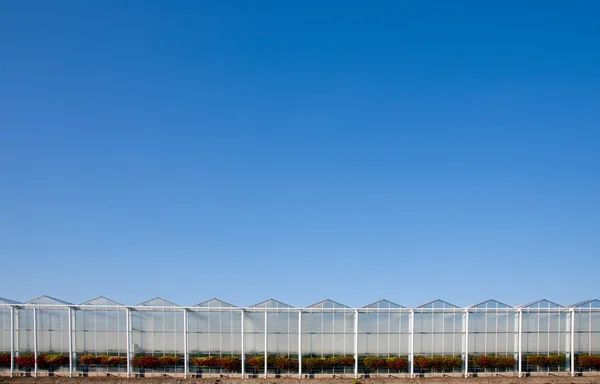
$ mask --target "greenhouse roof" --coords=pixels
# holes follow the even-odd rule
[[[447,302],[440,299],[437,299],[422,305],[417,308],[425,308],[440,309],[444,308],[453,309],[459,308],[459,307],[453,304]]]
[[[404,307],[398,304],[392,302],[385,299],[383,299],[368,305],[367,305],[362,308],[404,308]]]
[[[65,301],[64,301],[48,296],[44,295],[44,296],[39,297],[26,302],[26,304],[33,304],[52,305],[71,305],[73,304]]]
[[[123,306],[123,304],[117,302],[102,296],[100,296],[85,302],[79,305],[100,306]]]
[[[490,299],[470,306],[461,307],[443,300],[437,299],[416,307],[406,307],[386,299],[382,299],[361,307],[350,307],[330,299],[326,299],[305,307],[296,307],[272,298],[262,301],[251,306],[240,307],[216,298],[209,299],[198,304],[181,306],[160,297],[156,297],[136,305],[123,304],[108,298],[100,296],[76,305],[50,296],[45,295],[25,302],[20,302],[0,297],[0,305],[5,306],[15,305],[24,307],[37,305],[50,307],[73,306],[84,306],[88,307],[96,306],[138,308],[142,310],[153,307],[160,308],[223,308],[240,309],[247,308],[255,311],[259,309],[325,309],[329,310],[334,309],[345,310],[349,309],[364,310],[390,310],[401,311],[411,309],[423,312],[427,310],[439,311],[463,309],[476,311],[487,310],[506,310],[510,309],[531,311],[532,310],[566,310],[570,308],[589,309],[596,311],[600,309],[600,299],[591,299],[582,301],[569,305],[561,305],[546,299],[537,300],[529,303],[514,307],[494,299]]]
[[[334,301],[329,299],[327,299],[308,306],[308,308],[349,308],[349,307],[343,304]]]
[[[159,307],[178,307],[180,306],[176,304],[162,298],[158,297],[152,299],[139,304],[138,305],[138,306]]]
[[[494,299],[490,299],[489,300],[470,306],[469,308],[493,309],[508,308],[512,308],[512,307],[504,303],[498,301]]]
[[[573,304],[569,307],[582,308],[600,308],[600,300],[596,299],[590,299],[592,300],[588,300]]]
[[[210,308],[229,307],[236,307],[236,306],[227,302],[221,300],[217,298],[213,298],[195,305],[195,307],[206,307]]]
[[[538,309],[558,308],[562,308],[564,307],[560,305],[550,301],[546,299],[542,299],[530,303],[518,306],[517,307],[517,308]]]
[[[4,298],[1,298],[0,296],[0,303],[7,304],[20,304],[19,302],[12,300]]]
[[[269,299],[253,305],[250,307],[257,308],[293,308],[293,307],[289,305],[274,299]]]

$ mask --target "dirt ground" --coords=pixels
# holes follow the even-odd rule
[[[13,378],[7,377],[0,377],[0,384],[164,384],[288,384],[352,384],[354,380],[345,378],[291,379],[232,379],[203,379],[193,378],[184,380],[173,378],[138,378],[104,377],[69,378],[65,377],[17,377]],[[418,382],[422,384],[538,384],[600,384],[600,376],[584,376],[580,377],[558,376],[535,376],[519,378],[513,377],[478,377],[470,378],[434,377],[410,379],[388,378],[376,378],[358,379],[359,384],[404,384]]]

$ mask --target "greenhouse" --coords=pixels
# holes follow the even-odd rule
[[[120,375],[129,377],[163,375],[187,377],[218,376],[265,377],[292,376],[301,378],[329,375],[352,377],[390,375],[411,377],[442,374],[466,376],[504,374],[519,375],[559,373],[577,375],[600,371],[600,301],[595,299],[564,306],[545,300],[514,307],[492,300],[466,307],[460,307],[441,300],[436,300],[415,308],[407,308],[384,299],[357,309],[329,300],[300,308],[270,299],[248,307],[239,307],[215,298],[192,306],[181,306],[158,297],[136,305],[126,305],[101,297],[79,304],[70,303],[46,296],[23,303],[0,298],[0,373],[4,375],[63,375],[67,376]]]

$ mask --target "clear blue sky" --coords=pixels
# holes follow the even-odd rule
[[[156,296],[189,306],[215,296],[237,305],[250,305],[271,297],[301,307],[328,297],[351,306],[363,306],[384,297],[410,307],[439,297],[461,306],[493,298],[515,305],[543,297],[564,304],[600,296],[600,4],[596,1],[209,1],[0,1],[0,296],[23,301],[45,294],[76,303],[101,295],[132,305]]]

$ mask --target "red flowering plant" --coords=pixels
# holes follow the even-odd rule
[[[414,365],[422,369],[426,369],[430,368],[430,361],[428,357],[424,356],[418,356],[414,358]]]
[[[354,357],[350,356],[342,356],[344,357],[339,357],[339,359],[336,365],[343,366],[354,366],[355,362]]]
[[[554,355],[550,355],[546,356],[547,365],[552,366],[560,366],[565,365],[566,361],[566,355],[562,354],[552,354]]]
[[[539,355],[531,355],[527,356],[527,361],[528,365],[535,365],[539,367],[554,366],[560,366],[565,364],[566,360],[566,355],[562,354],[547,355],[547,356],[543,355]]]
[[[349,366],[353,366],[354,364],[354,358],[350,356],[334,356],[326,359],[326,361],[324,364],[326,368],[333,367]]]
[[[85,365],[95,365],[99,363],[99,361],[98,356],[97,356],[90,354],[85,354],[80,357],[80,364]]]
[[[533,365],[541,367],[546,366],[547,366],[546,356],[535,354],[537,355],[531,355],[527,356],[527,364],[529,365]]]
[[[386,359],[386,367],[392,371],[398,372],[403,371],[407,371],[408,367],[408,359],[401,357],[391,357]]]
[[[264,355],[258,355],[250,357],[246,361],[246,363],[251,366],[258,372],[262,372],[264,369]]]
[[[285,371],[293,370],[298,368],[299,363],[297,359],[289,358],[285,356],[276,356],[274,360],[274,367],[280,370]]]
[[[219,357],[213,356],[208,356],[206,357],[194,357],[191,359],[191,363],[198,366],[208,368],[219,368],[221,365],[221,360]]]
[[[61,354],[40,354],[37,359],[37,364],[40,369],[51,369],[57,367],[63,366],[69,364],[69,356]]]
[[[479,355],[474,357],[473,357],[472,361],[473,365],[477,366],[477,367],[489,369],[494,368],[494,356]]]
[[[31,354],[24,354],[26,355],[19,356],[15,358],[15,361],[18,366],[24,368],[33,368],[35,365],[35,359],[33,355]]]
[[[387,368],[387,361],[385,358],[370,356],[365,358],[364,357],[363,363],[366,369],[370,371],[375,371],[379,368]]]
[[[341,362],[342,357],[336,356],[326,358],[325,364],[326,368],[332,368],[340,365],[340,360]]]
[[[161,366],[170,367],[182,364],[184,360],[180,357],[176,356],[163,356],[158,359]]]
[[[478,367],[486,369],[507,369],[512,368],[516,364],[516,360],[510,356],[501,356],[483,355],[479,355],[472,358],[472,364]]]
[[[152,369],[157,368],[160,364],[159,360],[158,358],[154,356],[138,355],[138,356],[134,357],[131,362],[132,366],[142,369]]]
[[[445,371],[451,371],[455,369],[460,369],[462,366],[462,358],[454,356],[437,356],[432,358],[433,362],[432,363],[432,368],[436,370],[444,372]]]
[[[220,360],[220,366],[224,369],[231,372],[237,372],[241,371],[241,359],[238,357],[232,356],[228,356],[226,357],[222,357]]]
[[[97,359],[97,364],[99,364],[110,367],[114,367],[127,364],[127,357],[123,356],[116,356],[100,355],[96,357]]]
[[[462,360],[460,357],[452,356],[433,356],[429,357],[423,356],[417,356],[415,359],[415,365],[422,369],[430,369],[443,372],[461,368],[462,366]]]
[[[0,355],[0,367],[10,367],[11,363],[11,355],[9,354],[3,353],[1,354]]]
[[[493,367],[500,369],[507,369],[514,368],[515,364],[516,364],[516,360],[514,357],[508,356],[496,356],[495,362],[495,366]]]
[[[311,358],[306,358],[302,360],[303,368],[309,373],[311,373],[316,370],[326,368],[328,365],[327,360],[326,358],[310,357]]]
[[[578,362],[578,366],[583,368],[592,369],[600,369],[600,355],[595,355],[581,354],[583,355],[579,355],[577,360]]]

